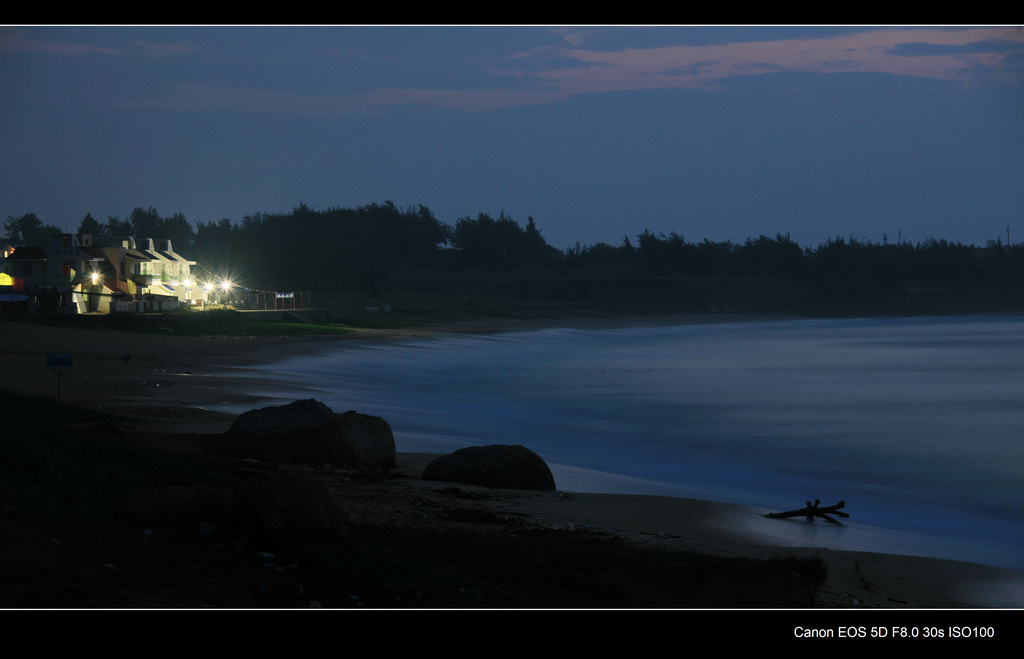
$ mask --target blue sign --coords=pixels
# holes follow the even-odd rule
[[[71,353],[48,353],[47,358],[47,365],[51,368],[64,368],[62,369],[70,368],[72,364],[72,357]]]

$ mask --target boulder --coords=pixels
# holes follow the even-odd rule
[[[286,430],[315,427],[333,419],[336,415],[328,406],[314,399],[307,399],[280,406],[270,406],[245,412],[237,417],[232,425],[231,430],[241,432],[249,435],[260,436]]]
[[[282,544],[295,537],[302,536],[329,539],[341,539],[345,537],[343,513],[334,496],[324,483],[314,477],[299,471],[280,469],[247,481],[234,490],[239,523],[245,528],[260,534],[272,537]]]
[[[219,454],[245,457],[274,462],[343,465],[368,468],[387,469],[395,465],[395,443],[390,425],[382,418],[363,414],[353,411],[337,414],[321,402],[311,399],[297,401],[288,405],[267,407],[244,413],[237,418],[229,430],[210,447]]]
[[[438,457],[426,466],[421,477],[426,480],[430,480],[461,483],[493,488],[552,491],[556,489],[552,473],[542,458],[532,451],[520,445],[489,445],[460,449],[450,454]]]
[[[158,526],[181,528],[198,528],[205,523],[218,527],[233,521],[235,516],[234,493],[233,488],[209,486],[165,486],[144,489],[130,497],[127,504],[127,511],[130,516],[143,523]]]
[[[345,538],[344,515],[334,496],[322,481],[300,471],[281,469],[251,479],[236,488],[205,486],[170,486],[145,489],[130,497],[127,503],[127,512],[137,521],[158,526],[196,530],[224,528],[273,539],[283,545],[290,539],[301,536],[333,540]]]

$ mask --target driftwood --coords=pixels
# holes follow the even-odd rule
[[[833,525],[845,526],[840,522],[829,515],[835,515],[846,519],[850,515],[839,510],[845,507],[845,501],[841,501],[833,506],[819,507],[821,501],[816,499],[813,505],[808,501],[805,508],[796,510],[779,513],[768,513],[764,517],[774,518],[806,517],[808,522],[813,522],[815,517],[820,517]]]

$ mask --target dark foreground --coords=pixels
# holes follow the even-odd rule
[[[615,538],[545,529],[515,515],[496,515],[477,505],[480,496],[450,486],[410,491],[394,485],[402,475],[314,469],[326,481],[349,519],[344,540],[295,537],[274,540],[248,537],[226,529],[161,528],[136,522],[124,510],[127,498],[144,487],[175,484],[233,486],[273,466],[224,460],[187,452],[154,451],[126,445],[98,426],[87,431],[73,425],[86,420],[81,411],[46,400],[7,394],[0,398],[0,413],[7,421],[0,449],[0,566],[0,608],[17,608],[770,608],[811,607],[826,576],[821,560],[783,557],[767,560],[716,557],[635,547]]]

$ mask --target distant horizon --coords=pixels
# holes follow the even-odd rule
[[[1008,224],[1003,229],[1002,235],[996,235],[980,244],[951,239],[940,235],[930,235],[921,239],[911,239],[902,235],[902,231],[898,230],[895,235],[884,233],[877,239],[868,236],[840,235],[829,236],[815,244],[800,242],[792,238],[790,233],[785,231],[762,232],[739,241],[725,240],[712,240],[704,236],[697,238],[688,237],[677,231],[671,230],[667,232],[651,232],[657,235],[670,236],[673,232],[683,238],[684,242],[692,244],[707,241],[714,243],[730,243],[734,245],[742,245],[749,240],[755,240],[762,236],[774,239],[779,236],[791,239],[803,248],[812,248],[823,245],[834,240],[850,240],[870,244],[908,244],[915,246],[934,241],[943,241],[968,247],[984,248],[994,243],[1010,246],[1014,245],[1010,233],[1011,228]],[[624,235],[616,242],[602,241],[586,242],[578,240],[565,247],[554,245],[545,238],[548,244],[563,253],[578,247],[592,247],[602,243],[617,247],[623,244],[625,239],[633,241],[649,229],[645,229],[634,235]],[[63,234],[96,235],[76,230],[86,216],[91,216],[103,225],[110,219],[124,220],[124,217],[112,216],[101,221],[90,213],[86,213],[83,217],[77,220],[74,230],[67,224]],[[266,215],[288,215],[300,206],[297,204],[292,210],[272,212],[256,211],[245,216]],[[314,213],[339,208],[358,208],[359,206],[347,207],[332,205],[324,209],[310,208]],[[482,211],[476,214],[462,216],[451,222],[440,221],[449,226],[454,226],[455,221],[464,217],[475,218],[481,213],[490,214]],[[186,217],[193,230],[206,221],[194,221]],[[402,209],[425,206],[425,204],[412,204],[408,206],[395,205]],[[219,218],[230,220],[235,227],[241,226],[241,221],[230,218]],[[543,237],[545,229],[538,221],[537,226]],[[522,227],[526,227],[526,222],[513,218]],[[160,236],[144,236],[144,238],[162,239]],[[1024,243],[1024,237],[1016,243]],[[45,224],[45,218],[38,218]],[[136,208],[154,208],[137,206]],[[7,236],[1,236],[5,241]],[[136,239],[141,236],[133,235]],[[8,216],[5,220],[14,216]]]

